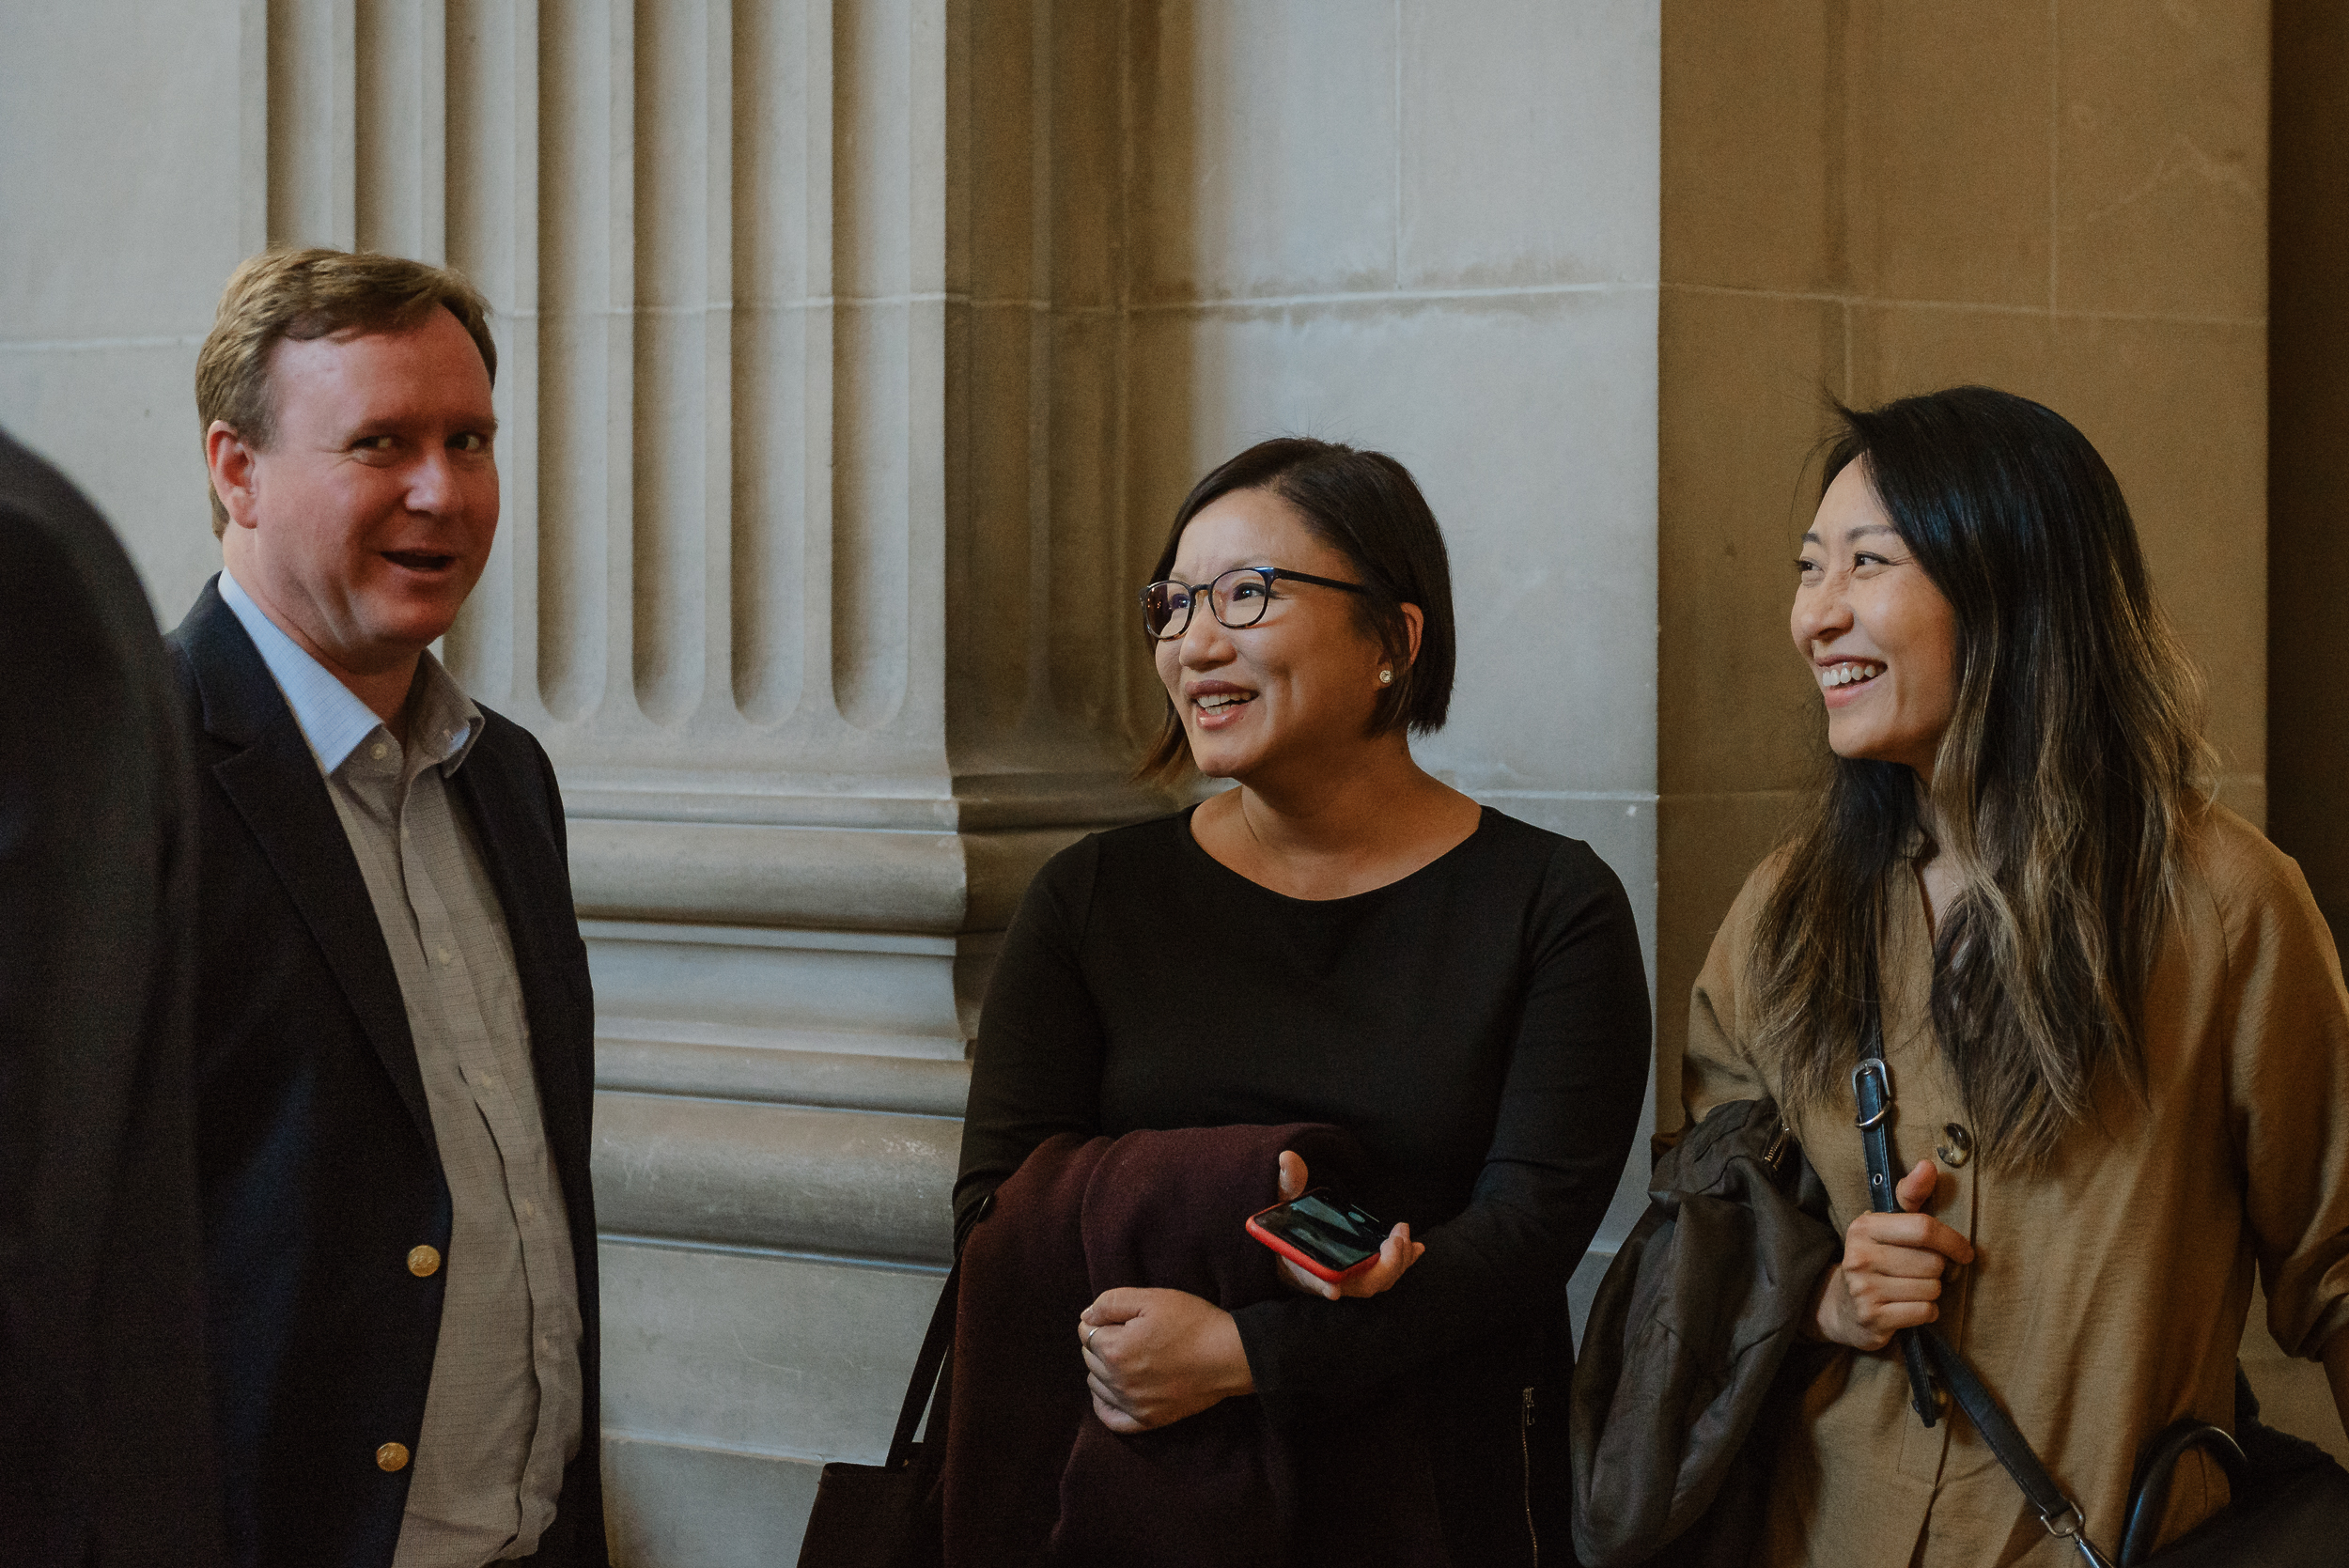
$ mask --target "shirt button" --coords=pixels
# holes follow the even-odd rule
[[[372,759],[382,760],[388,753],[388,747],[386,743],[379,741],[371,745],[369,749],[369,754]],[[398,1467],[387,1467],[395,1469]]]
[[[436,955],[440,962],[445,966],[453,963],[455,955],[452,950],[444,945],[437,949]]]
[[[442,1261],[441,1253],[429,1244],[416,1246],[407,1254],[406,1264],[410,1272],[420,1279],[429,1277],[439,1270]]]
[[[386,1442],[376,1451],[375,1459],[379,1468],[386,1472],[397,1472],[406,1467],[410,1460],[410,1450],[403,1444],[397,1442]]]
[[[1936,1152],[1946,1165],[1953,1169],[1962,1167],[1969,1160],[1972,1149],[1972,1140],[1969,1133],[1962,1125],[1953,1122],[1945,1124],[1943,1141],[1937,1146]]]
[[[537,1211],[536,1203],[531,1200],[525,1198],[519,1202],[519,1211],[521,1218],[525,1220],[535,1219]]]

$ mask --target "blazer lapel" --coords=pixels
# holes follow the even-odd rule
[[[579,1018],[580,1003],[566,982],[566,971],[577,959],[576,917],[568,900],[568,877],[535,768],[526,769],[497,730],[511,727],[485,710],[484,724],[490,727],[451,779],[460,804],[472,814],[476,839],[512,944],[531,1034],[531,1053],[550,1138],[562,1170],[583,1170],[587,1152],[571,1135],[586,1123],[585,1099],[590,1088],[581,1081],[580,1043],[592,1030],[592,1018]]]
[[[209,584],[177,634],[184,641],[203,700],[206,733],[234,749],[212,766],[212,773],[259,845],[272,868],[302,914],[428,1149],[438,1152],[403,998],[368,889],[316,761],[297,721],[243,628],[217,593],[216,582]]]

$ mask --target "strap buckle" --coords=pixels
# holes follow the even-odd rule
[[[2051,1536],[2069,1542],[2077,1551],[2089,1568],[2115,1568],[2114,1564],[2095,1547],[2087,1536],[2084,1518],[2077,1506],[2067,1498],[2061,1511],[2056,1514],[2043,1514],[2041,1521]]]
[[[1889,1064],[1881,1056],[1865,1057],[1852,1071],[1852,1082],[1856,1107],[1860,1112],[1856,1119],[1856,1126],[1864,1131],[1885,1121],[1894,1103],[1893,1082]],[[1866,1112],[1868,1099],[1862,1089],[1863,1082],[1872,1078],[1875,1080],[1875,1111],[1871,1114]]]

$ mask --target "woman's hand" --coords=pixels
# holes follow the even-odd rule
[[[1381,1247],[1377,1263],[1334,1283],[1316,1277],[1283,1256],[1278,1259],[1285,1282],[1295,1289],[1333,1300],[1342,1296],[1365,1297],[1376,1296],[1392,1287],[1424,1252],[1425,1245],[1411,1240],[1408,1223],[1397,1222]],[[1292,1151],[1283,1151],[1278,1159],[1278,1187],[1280,1202],[1291,1202],[1307,1190],[1308,1173],[1305,1161]]]
[[[1922,1211],[1937,1187],[1938,1170],[1930,1159],[1921,1161],[1899,1182],[1894,1194],[1903,1213],[1868,1213],[1856,1218],[1848,1229],[1844,1257],[1826,1273],[1811,1329],[1816,1338],[1865,1351],[1880,1350],[1898,1330],[1937,1321],[1946,1265],[1972,1263],[1975,1251],[1968,1238]]]
[[[1190,1293],[1166,1289],[1117,1288],[1103,1293],[1080,1315],[1079,1335],[1096,1415],[1112,1431],[1130,1434],[1169,1424],[1205,1409],[1225,1398],[1253,1392],[1252,1375],[1232,1314]]]
[[[1112,1432],[1134,1433],[1177,1421],[1231,1396],[1253,1392],[1252,1376],[1232,1314],[1188,1292],[1122,1287],[1103,1293],[1080,1316],[1079,1336],[1096,1414]],[[1374,1265],[1340,1282],[1325,1281],[1281,1257],[1284,1278],[1293,1287],[1330,1299],[1373,1296],[1391,1287],[1425,1251],[1424,1244],[1411,1241],[1408,1223],[1395,1224]],[[1280,1201],[1290,1202],[1308,1189],[1308,1167],[1299,1156],[1286,1150],[1279,1156],[1277,1179]]]

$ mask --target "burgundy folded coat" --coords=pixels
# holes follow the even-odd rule
[[[1253,1397],[1234,1398],[1169,1426],[1128,1436],[1111,1432],[1093,1414],[1079,1346],[1079,1315],[1101,1292],[1125,1285],[1189,1290],[1230,1311],[1283,1291],[1275,1255],[1244,1233],[1246,1216],[1277,1201],[1277,1155],[1296,1149],[1318,1184],[1342,1185],[1360,1158],[1351,1140],[1331,1126],[1298,1125],[1132,1132],[1117,1139],[1063,1134],[1043,1143],[1002,1188],[963,1250],[944,1488],[945,1560],[950,1568],[1024,1564],[1228,1565],[1252,1568],[1342,1561],[1353,1568],[1446,1562],[1426,1453],[1398,1402],[1309,1430],[1274,1428]]]

